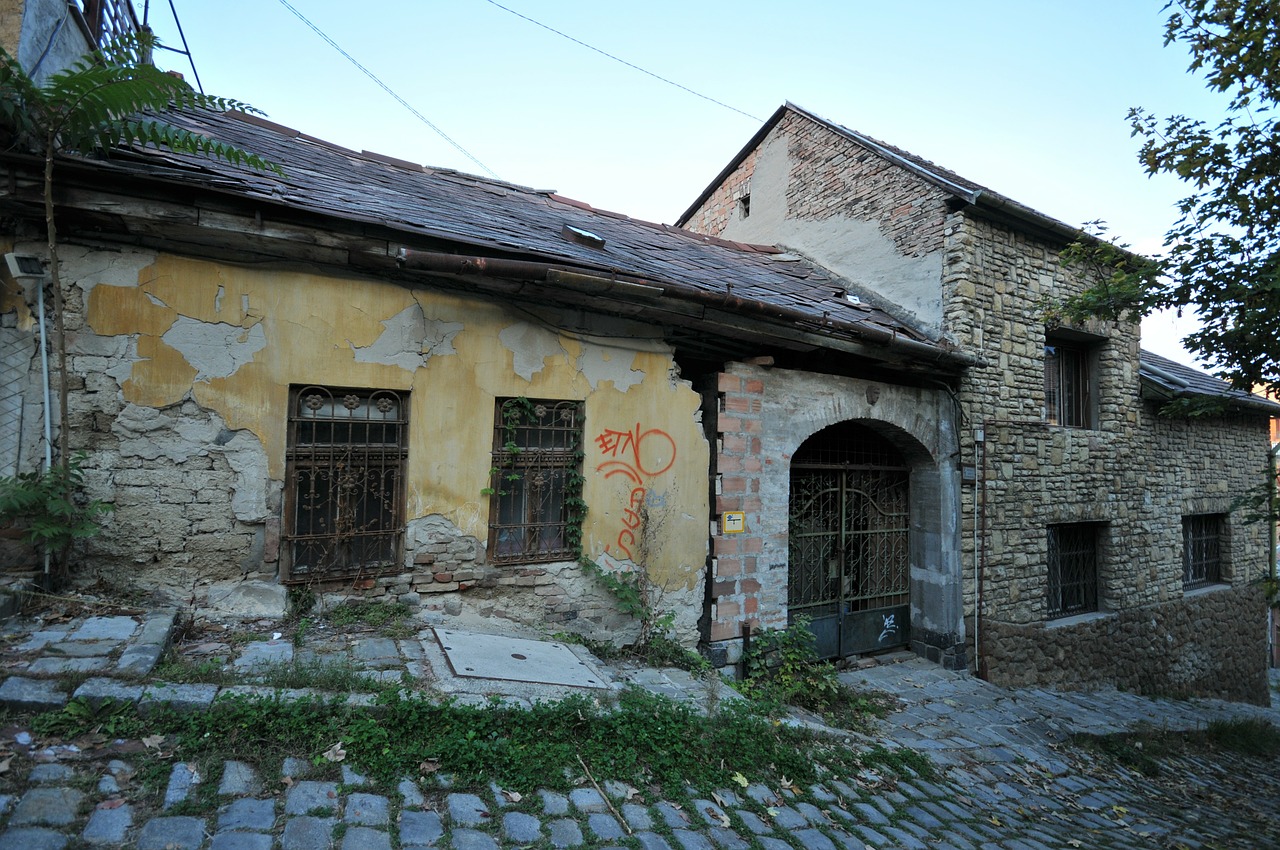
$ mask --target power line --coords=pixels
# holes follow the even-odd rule
[[[286,0],[278,0],[282,5],[362,72],[422,122],[453,147],[495,179],[501,179],[495,172],[450,137],[351,55],[303,15]]]
[[[758,122],[763,119],[687,87],[632,63],[531,18],[493,0],[485,1],[524,20],[630,68],[695,96]]]

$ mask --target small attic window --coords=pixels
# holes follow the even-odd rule
[[[751,202],[751,197],[749,193],[739,196],[737,204],[739,219],[745,219],[750,216]]]
[[[859,297],[843,289],[839,289],[834,292],[835,298],[845,301],[850,304],[859,305],[862,303]]]
[[[589,231],[566,224],[562,228],[562,236],[569,241],[573,242],[594,248],[603,248],[606,240],[602,237]]]

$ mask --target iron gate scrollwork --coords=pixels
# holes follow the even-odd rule
[[[404,469],[407,452],[407,399],[395,392],[304,387],[291,392],[282,559],[282,582],[342,579],[399,571],[402,548]]]
[[[789,528],[789,615],[792,621],[801,616],[809,617],[821,657],[836,657],[904,645],[909,636],[909,470],[901,454],[888,440],[858,423],[844,423],[815,434],[793,455]]]

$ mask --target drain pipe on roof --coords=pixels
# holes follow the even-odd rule
[[[707,291],[586,270],[565,268],[562,264],[430,252],[400,247],[395,254],[401,268],[444,274],[506,277],[535,282],[559,283],[581,292],[623,294],[643,300],[655,300],[664,297],[692,302],[708,307],[816,326],[823,330],[845,331],[866,342],[877,344],[920,361],[966,367],[987,365],[983,358],[901,336],[894,332],[863,323],[813,315],[793,308],[772,305],[724,293]]]

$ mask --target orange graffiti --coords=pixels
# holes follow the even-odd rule
[[[677,452],[675,442],[668,433],[660,429],[642,430],[638,422],[632,431],[619,431],[607,429],[595,438],[603,454],[613,458],[627,457],[630,462],[619,460],[609,460],[597,467],[598,472],[606,468],[625,468],[638,483],[642,475],[652,477],[664,473],[674,464]],[[648,447],[644,445],[649,440]]]
[[[668,433],[660,429],[642,430],[639,422],[631,431],[606,429],[594,439],[604,456],[609,458],[596,467],[597,472],[603,472],[606,479],[621,474],[639,485],[647,478],[653,478],[666,472],[674,465],[677,453],[675,442]],[[645,486],[635,486],[630,492],[628,506],[623,509],[622,527],[616,539],[616,545],[628,560],[634,560],[631,550],[636,541],[635,532],[642,524],[641,511],[649,492]],[[605,545],[606,554],[610,547]]]

